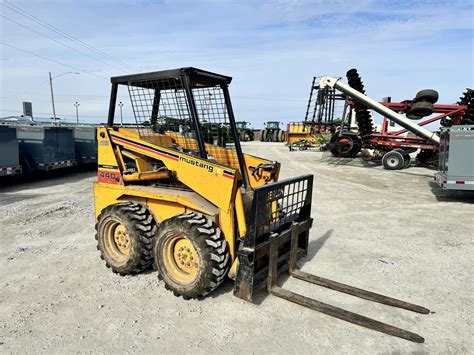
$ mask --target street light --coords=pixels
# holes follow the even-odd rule
[[[61,76],[63,76],[69,74],[75,74],[77,75],[81,73],[77,72],[68,72],[52,77],[51,72],[49,72],[49,78],[51,95],[52,105],[53,110],[53,114],[54,120],[56,120],[56,116],[54,98],[53,89],[52,80]]]
[[[120,112],[121,126],[123,126],[123,118],[122,111],[123,103],[121,100],[118,105],[120,108]]]
[[[74,104],[74,105],[76,109],[76,122],[79,123],[78,112],[78,107],[81,105],[76,101]]]

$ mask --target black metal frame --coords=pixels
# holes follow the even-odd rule
[[[179,88],[185,90],[191,118],[196,134],[200,157],[205,159],[209,158],[205,147],[205,140],[202,133],[202,129],[192,89],[199,88],[218,86],[222,89],[229,121],[230,129],[238,159],[244,187],[248,187],[249,181],[246,167],[235,122],[235,119],[228,89],[228,86],[233,79],[230,77],[214,73],[191,67],[122,76],[110,78],[112,85],[107,127],[114,127],[115,109],[117,99],[118,85],[126,85],[137,86],[147,88],[147,81],[160,79],[177,78],[182,87]],[[157,113],[160,102],[160,95],[155,95],[153,102],[152,115]]]
[[[305,116],[305,123],[313,125],[326,126],[332,126],[336,107],[336,101],[346,101],[346,95],[337,93],[335,89],[329,88],[320,89],[319,85],[316,85],[316,80],[321,77],[313,77],[310,93]],[[344,120],[345,110],[340,118]],[[314,94],[316,94],[316,98],[312,98]]]
[[[303,222],[298,237],[299,254],[304,257],[307,253],[309,233],[312,224],[311,213],[311,206],[313,182],[313,175],[305,175],[297,178],[289,179],[255,188],[250,215],[247,216],[247,234],[243,241],[237,255],[239,262],[234,291],[234,295],[248,301],[252,301],[254,291],[265,284],[268,274],[268,262],[270,247],[270,237],[276,235],[282,255],[279,261],[279,272],[283,272],[289,258],[289,247],[291,235],[291,225],[295,222]],[[279,203],[285,203],[281,206],[282,212],[292,212],[288,215],[283,215],[276,218],[271,210],[274,205]]]

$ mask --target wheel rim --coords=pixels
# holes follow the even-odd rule
[[[394,156],[387,158],[387,165],[392,168],[396,167],[400,164],[400,160],[396,157]]]
[[[115,220],[110,220],[104,227],[106,249],[111,258],[117,262],[123,262],[127,260],[130,253],[131,245],[131,239],[124,225],[119,222]]]
[[[351,139],[347,138],[341,138],[337,141],[340,143],[346,143],[343,147],[339,147],[340,154],[341,153],[347,153],[352,149],[353,145],[353,143]]]
[[[191,241],[184,236],[172,236],[165,241],[163,250],[164,254],[162,260],[164,261],[164,265],[170,277],[175,281],[182,284],[188,284],[193,282],[197,278],[199,271],[199,256]]]

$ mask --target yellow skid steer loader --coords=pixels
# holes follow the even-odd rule
[[[228,89],[232,78],[194,68],[181,69],[113,77],[107,127],[98,128],[98,179],[94,188],[98,249],[107,266],[120,275],[135,274],[153,266],[168,290],[185,299],[204,297],[215,289],[228,277],[235,281],[234,295],[251,302],[257,289],[263,286],[272,294],[350,322],[417,342],[424,341],[419,335],[307,298],[276,286],[277,275],[286,270],[296,278],[360,297],[422,313],[429,312],[425,308],[304,273],[297,269],[297,260],[307,254],[309,233],[312,224],[311,211],[313,176],[307,175],[278,182],[280,163],[242,153]],[[135,124],[114,125],[118,88],[127,89],[135,119]],[[230,126],[230,138],[226,130],[212,128]]]

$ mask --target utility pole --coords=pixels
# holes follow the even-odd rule
[[[52,77],[51,72],[49,72],[49,79],[50,87],[51,97],[53,112],[53,117],[56,122],[57,117],[56,116],[55,106],[54,97],[52,80],[59,77],[70,74],[74,74],[77,75],[81,73],[77,72],[68,72]]]
[[[51,72],[49,72],[49,76],[50,88],[52,104],[53,111],[53,115],[55,122],[56,120],[56,114],[54,100],[53,88],[52,83],[52,79]]]
[[[74,105],[76,109],[76,122],[79,123],[78,112],[78,107],[81,105],[76,101],[74,104]]]
[[[121,126],[123,126],[123,116],[122,111],[123,103],[121,100],[118,105],[120,108],[120,112]]]

